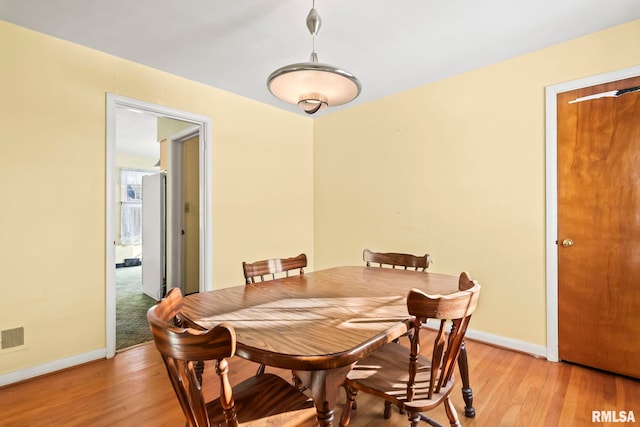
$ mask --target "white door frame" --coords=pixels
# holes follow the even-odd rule
[[[640,75],[640,65],[628,68],[546,87],[546,244],[547,328],[547,359],[551,361],[559,361],[558,340],[558,248],[557,241],[558,237],[557,172],[557,108],[556,104],[557,94],[568,91],[633,77]]]
[[[212,290],[212,265],[211,260],[213,249],[212,191],[211,187],[212,179],[211,118],[171,108],[113,94],[106,93],[106,192],[105,197],[106,215],[106,248],[105,252],[106,306],[106,357],[111,359],[115,354],[116,348],[116,306],[115,283],[115,209],[116,161],[116,107],[129,108],[192,123],[198,127],[199,139],[199,189],[200,203],[199,207],[200,223],[200,291]]]

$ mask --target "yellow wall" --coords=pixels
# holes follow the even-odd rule
[[[544,86],[640,64],[640,20],[373,102],[311,119],[0,21],[0,112],[3,134],[0,159],[0,232],[0,330],[25,325],[29,348],[0,355],[0,374],[105,348],[105,96],[108,92],[213,118],[213,275],[215,288],[242,283],[241,261],[306,253],[315,269],[340,264],[360,264],[362,248],[429,253],[434,257],[433,271],[451,273],[468,270],[483,284],[483,295],[471,328],[538,345],[545,345],[544,192]]]
[[[429,252],[434,260],[432,271],[454,274],[466,269],[483,284],[482,295],[470,328],[546,347],[545,241],[545,86],[634,66],[640,64],[640,20],[630,23],[450,78],[409,91],[319,118],[314,127],[315,269],[340,264],[361,262],[362,249],[422,253]]]
[[[157,122],[157,140],[161,141],[170,137],[188,128],[196,126],[192,123],[166,117],[158,117]]]
[[[105,333],[105,96],[107,92],[212,117],[213,195],[213,278],[215,287],[243,283],[242,260],[306,252],[313,259],[312,119],[238,96],[0,21],[0,114],[3,134],[0,153],[0,236],[0,330],[25,325],[27,349],[0,354],[0,373],[9,372],[105,348]]]

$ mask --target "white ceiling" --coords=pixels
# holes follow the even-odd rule
[[[385,1],[363,0],[317,0],[315,4],[323,23],[315,44],[320,61],[347,69],[361,80],[363,88],[359,99],[333,111],[369,101],[613,26],[640,18],[640,0],[405,0]],[[308,61],[312,41],[304,22],[312,4],[311,0],[0,0],[0,19],[102,51],[291,111],[299,111],[274,98],[265,86],[266,77],[275,69],[290,63]]]
[[[157,124],[158,120],[156,115],[140,111],[136,111],[125,108],[116,108],[116,149],[117,153],[136,157],[145,157],[159,160],[160,156],[160,148],[157,136]]]

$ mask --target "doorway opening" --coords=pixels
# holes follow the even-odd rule
[[[211,122],[209,118],[187,112],[107,93],[106,113],[107,117],[106,180],[106,253],[105,261],[106,281],[106,357],[112,357],[116,354],[117,316],[117,294],[116,277],[126,276],[135,280],[143,280],[140,276],[144,262],[143,255],[144,241],[136,242],[136,236],[125,235],[123,239],[133,238],[123,245],[122,218],[122,196],[123,188],[120,175],[122,168],[147,171],[141,175],[152,176],[162,174],[161,169],[171,165],[175,167],[173,174],[167,174],[167,238],[166,242],[167,268],[174,279],[167,279],[166,286],[184,286],[184,279],[176,280],[177,275],[183,275],[182,260],[171,258],[184,253],[183,239],[171,239],[170,235],[185,235],[185,203],[189,203],[187,210],[197,219],[194,227],[192,220],[189,245],[191,254],[195,254],[196,261],[190,260],[191,280],[191,292],[211,289],[211,262],[207,262],[212,252],[211,184],[212,164],[210,142]],[[139,149],[138,156],[134,156],[126,150],[132,151],[143,136],[136,135],[137,141],[126,141],[126,127],[131,131],[154,133]],[[186,197],[183,193],[183,182],[189,180],[191,188]],[[129,195],[136,199],[135,191],[143,188],[133,186]],[[163,286],[153,297],[160,298],[166,290]],[[129,269],[126,274],[116,274],[116,264],[121,266],[117,273]],[[182,161],[186,156],[190,166],[182,167]],[[129,213],[136,211],[134,207],[127,206]]]

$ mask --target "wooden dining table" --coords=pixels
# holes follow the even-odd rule
[[[458,290],[458,276],[377,267],[343,266],[262,282],[189,295],[183,299],[183,314],[206,329],[222,322],[229,322],[236,331],[236,355],[264,365],[292,370],[309,390],[314,401],[319,426],[332,426],[334,421],[334,407],[345,377],[357,361],[407,332],[410,317],[406,307],[406,295],[414,287],[432,294],[449,294]],[[465,351],[461,372],[466,416],[473,416],[472,395],[469,385]]]

